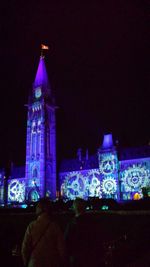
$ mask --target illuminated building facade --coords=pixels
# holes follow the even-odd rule
[[[48,78],[45,63],[44,57],[41,56],[32,90],[29,95],[27,121],[26,149],[26,163],[25,167],[19,168],[13,168],[11,172],[10,179],[8,179],[8,183],[7,190],[8,194],[7,201],[10,202],[16,201],[18,202],[33,201],[37,201],[41,197],[48,196],[55,200],[56,194],[56,128],[55,111],[56,107],[53,98],[52,92]]]
[[[44,59],[45,58],[41,56],[38,68],[29,101],[28,107],[27,130],[26,153],[26,169],[25,173],[26,185],[26,196],[29,201],[36,199],[40,197],[49,196],[55,199],[56,189],[56,133],[55,104],[53,100],[52,93],[45,65]]]
[[[37,201],[41,197],[48,196],[52,199],[56,199],[56,181],[60,196],[66,199],[72,199],[79,197],[86,199],[90,197],[107,198],[112,198],[116,200],[129,200],[143,198],[143,193],[145,188],[150,188],[150,146],[139,148],[120,149],[119,147],[114,146],[112,135],[108,134],[104,135],[103,143],[95,155],[89,156],[87,151],[85,157],[81,155],[81,150],[78,151],[78,158],[62,161],[59,167],[59,173],[56,180],[56,126],[55,112],[56,108],[46,69],[44,57],[41,56],[32,90],[29,96],[28,106],[27,125],[26,150],[26,164],[22,167],[14,167],[11,169],[10,176],[6,178],[5,170],[0,170],[0,203],[13,202]]]
[[[113,135],[109,134],[104,135],[103,143],[101,147],[96,155],[89,157],[85,156],[85,157],[80,156],[78,159],[74,160],[66,161],[62,162],[60,171],[59,176],[61,188],[61,195],[70,199],[73,199],[78,196],[87,199],[88,197],[111,198],[119,201],[126,200],[131,200],[136,199],[143,198],[143,189],[150,189],[150,146],[144,147],[135,148],[123,149],[116,148],[113,144],[112,136]]]

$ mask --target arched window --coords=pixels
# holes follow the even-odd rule
[[[28,200],[31,201],[35,202],[39,200],[40,196],[38,191],[34,189],[30,191],[28,195]]]
[[[33,171],[33,175],[31,175],[35,178],[37,178],[38,174],[36,167]]]

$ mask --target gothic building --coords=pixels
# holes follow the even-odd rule
[[[112,134],[106,134],[103,139],[103,143],[96,154],[91,156],[86,155],[82,157],[81,152],[77,159],[69,160],[62,162],[59,175],[61,194],[62,195],[70,199],[73,199],[77,196],[84,198],[92,197],[105,198],[112,198],[118,201],[130,200],[143,198],[143,192],[148,193],[150,185],[150,146],[134,148],[122,149],[114,146],[113,141]]]
[[[56,133],[55,110],[55,104],[53,99],[51,90],[44,61],[44,57],[41,56],[38,68],[33,86],[33,89],[29,98],[28,111],[27,126],[26,161],[25,175],[26,185],[26,197],[29,201],[34,198],[42,197],[46,195],[55,198],[56,186]],[[34,189],[32,185],[33,185],[34,183]]]
[[[54,101],[50,84],[48,78],[45,63],[44,57],[41,56],[32,90],[29,96],[28,107],[27,124],[26,147],[26,162],[25,167],[19,168],[13,168],[11,172],[10,179],[8,180],[7,199],[8,202],[15,201],[23,202],[26,201],[32,201],[36,200],[41,197],[48,196],[55,200],[56,194],[56,130],[55,111],[56,107]],[[1,199],[4,194],[5,189],[1,187]]]
[[[121,149],[114,145],[112,134],[108,134],[104,135],[103,142],[95,155],[89,156],[87,150],[85,156],[82,155],[81,150],[78,151],[78,157],[75,159],[63,160],[60,165],[58,177],[56,177],[56,123],[55,114],[56,108],[50,84],[48,78],[44,57],[41,55],[38,67],[32,90],[29,96],[27,122],[26,149],[26,164],[22,167],[13,167],[8,178],[4,170],[0,170],[0,203],[4,203],[18,202],[23,203],[27,201],[36,201],[41,197],[48,196],[52,199],[56,199],[56,180],[58,191],[60,196],[66,199],[73,199],[77,197],[87,198],[89,197],[108,198],[112,198],[119,201],[124,200],[138,199],[143,197],[143,193],[150,187],[150,146],[137,148]]]

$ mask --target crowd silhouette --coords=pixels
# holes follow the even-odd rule
[[[91,267],[134,267],[143,266],[150,267],[149,246],[149,240],[150,234],[149,225],[150,221],[149,210],[149,200],[127,203],[124,211],[128,210],[130,215],[121,215],[122,211],[118,209],[118,204],[113,200],[103,200],[93,199],[86,201],[77,197],[74,201],[65,202],[61,200],[53,202],[44,198],[35,203],[23,211],[23,209],[14,209],[19,219],[21,218],[20,223],[27,219],[24,223],[24,227],[19,229],[20,225],[18,220],[14,220],[13,226],[10,224],[7,230],[9,245],[3,242],[1,251],[2,253],[1,258],[5,259],[5,266],[10,266],[10,261],[12,266],[19,267],[23,266],[30,267]],[[138,210],[146,214],[137,216],[131,211],[137,211],[134,206],[138,206]],[[8,217],[11,216],[12,209],[5,209]],[[12,250],[12,258],[8,255],[7,250]],[[17,239],[18,231],[22,231],[22,235]]]

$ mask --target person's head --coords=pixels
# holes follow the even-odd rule
[[[73,202],[73,209],[75,213],[76,216],[78,216],[84,213],[86,208],[86,204],[84,199],[78,198],[76,198]]]
[[[37,202],[36,207],[36,215],[38,216],[42,214],[43,213],[45,213],[50,216],[52,212],[52,206],[51,201],[47,198],[42,198]]]

